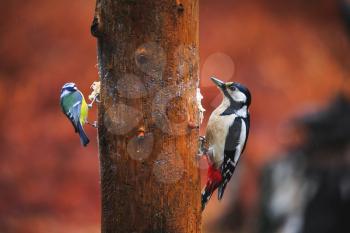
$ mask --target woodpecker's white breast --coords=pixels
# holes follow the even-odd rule
[[[227,115],[222,116],[218,114],[215,114],[215,110],[210,117],[207,127],[206,134],[206,139],[208,142],[209,146],[209,150],[212,150],[212,157],[209,158],[211,163],[215,164],[217,168],[221,165],[224,159],[224,155],[225,143],[228,132],[230,127],[233,123],[236,117],[236,115],[235,114]]]
[[[245,107],[238,111],[239,114],[221,115],[225,110],[229,104],[224,100],[222,104],[216,109],[212,113],[209,119],[206,131],[206,139],[208,143],[209,147],[209,151],[212,151],[212,154],[209,158],[210,162],[219,168],[224,160],[224,154],[226,138],[230,128],[235,121],[236,117],[247,117],[247,108]],[[235,156],[234,161],[234,165],[236,165],[239,158],[243,149],[246,140],[247,134],[247,127],[243,119],[239,119],[241,120],[241,129],[240,134],[236,148]],[[231,143],[237,143],[236,141]]]

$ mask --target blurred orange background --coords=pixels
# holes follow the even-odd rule
[[[59,105],[60,88],[65,82],[74,81],[84,93],[88,93],[91,83],[98,79],[96,65],[96,41],[90,34],[90,26],[94,12],[95,0],[56,1],[44,0],[2,1],[1,13],[0,60],[0,111],[1,115],[0,130],[0,233],[13,233],[100,232],[99,162],[97,157],[96,130],[87,127],[87,132],[92,140],[88,148],[82,148],[70,124],[61,112]],[[211,111],[221,101],[217,89],[207,79],[213,75],[222,79],[241,82],[248,86],[252,93],[251,120],[251,132],[246,151],[236,175],[231,182],[223,202],[219,203],[213,199],[203,215],[204,232],[215,232],[217,222],[234,203],[240,202],[243,207],[243,215],[250,219],[256,216],[259,194],[257,186],[260,168],[274,159],[300,140],[293,130],[292,119],[323,108],[338,92],[348,93],[350,66],[349,19],[343,7],[346,1],[322,0],[317,1],[235,0],[200,0],[200,43],[201,89],[204,99],[203,104],[206,109],[205,121],[200,132],[204,133],[205,125]],[[249,219],[240,232],[254,232],[254,227],[249,225]],[[95,118],[96,110],[89,117]],[[203,170],[203,182],[206,175]]]

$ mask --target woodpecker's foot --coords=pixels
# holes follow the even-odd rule
[[[207,144],[207,142],[204,136],[199,136],[199,143],[198,154],[199,156],[206,155],[208,151]]]

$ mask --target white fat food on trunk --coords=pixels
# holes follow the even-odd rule
[[[247,130],[246,125],[243,119],[241,119],[241,130],[240,135],[239,142],[236,148],[236,151],[234,161],[235,166],[236,166],[239,159],[241,155],[246,139],[247,134]]]
[[[200,88],[197,88],[197,105],[199,112],[199,123],[202,124],[204,117],[204,112],[206,111],[203,106],[201,100],[202,102],[203,96],[200,91]]]

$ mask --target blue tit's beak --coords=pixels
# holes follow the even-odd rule
[[[211,79],[215,84],[216,85],[221,89],[223,90],[226,86],[225,83],[218,79],[213,77],[211,77]]]

